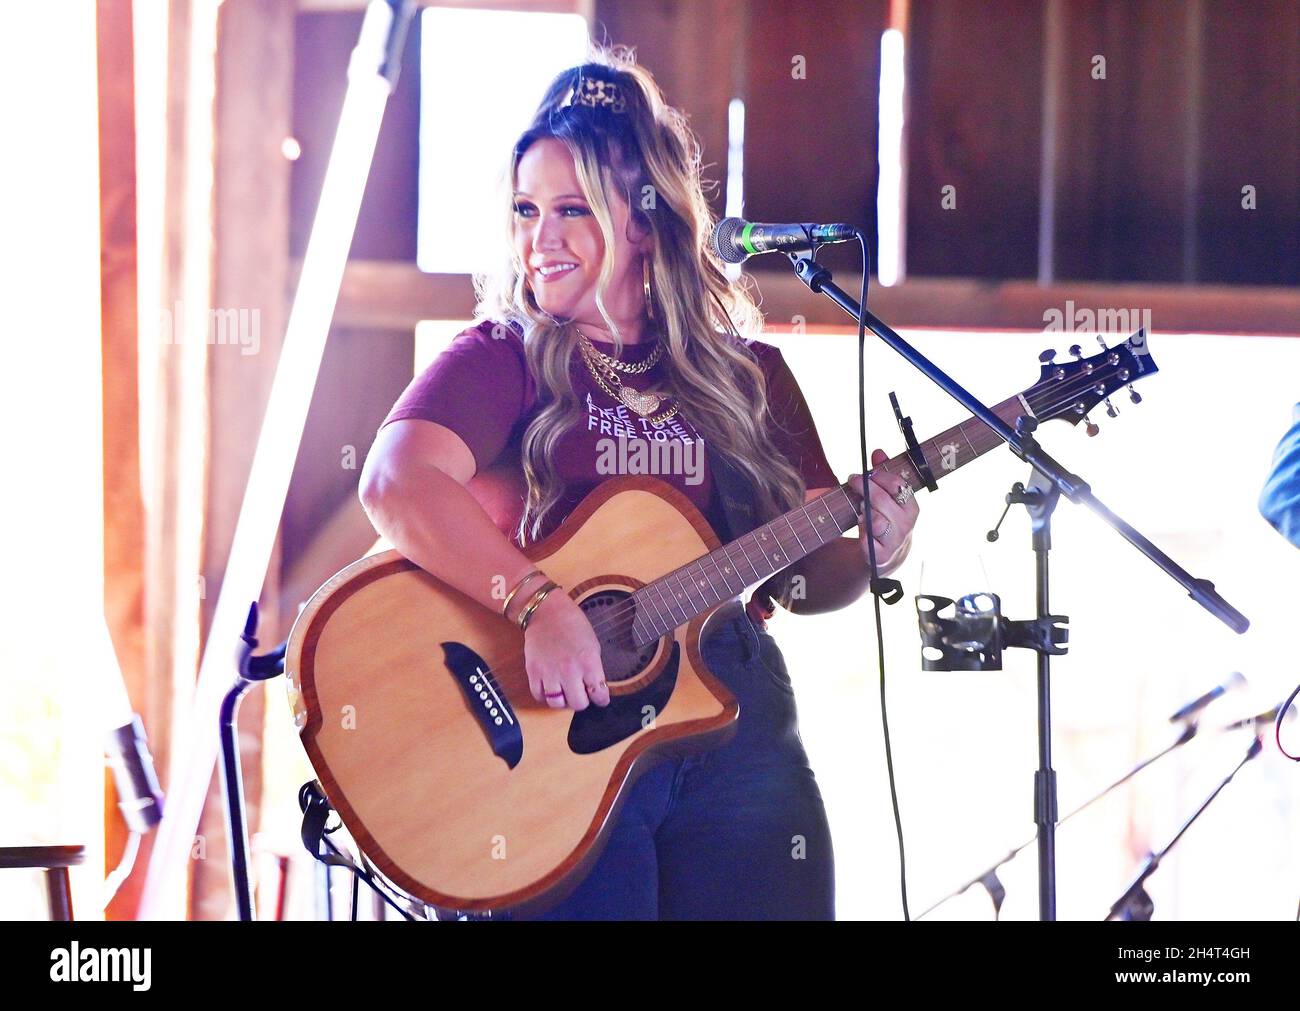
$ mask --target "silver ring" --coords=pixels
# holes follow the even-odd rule
[[[897,495],[894,496],[894,500],[901,506],[905,506],[911,498],[913,494],[913,490],[909,484],[904,483]]]
[[[886,526],[884,530],[876,539],[882,542],[887,538],[892,529],[892,520],[887,520]]]

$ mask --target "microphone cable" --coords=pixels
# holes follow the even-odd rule
[[[867,307],[871,261],[868,242],[860,229],[854,229],[861,251],[862,277],[858,323],[860,447],[868,561],[877,642],[882,729],[888,779],[899,853],[900,891],[904,922],[911,921],[908,900],[904,833],[898,799],[887,710],[886,671],[880,596],[895,589],[899,592],[890,603],[895,603],[902,598],[901,582],[879,577],[874,546],[873,523],[874,514],[870,493],[870,464],[867,435],[865,367],[865,314]],[[815,262],[815,249],[812,256]]]

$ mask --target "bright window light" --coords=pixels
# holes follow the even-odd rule
[[[743,217],[744,207],[743,195],[744,183],[744,125],[745,107],[742,99],[732,99],[728,106],[728,144],[725,201],[725,216],[730,217]],[[741,274],[741,264],[727,264],[726,276],[733,281]]]
[[[419,320],[415,329],[414,373],[417,375],[430,365],[453,341],[458,334],[472,325],[472,320],[455,319]]]
[[[419,197],[417,228],[417,264],[423,272],[468,273],[495,265],[503,219],[497,187],[507,169],[510,148],[528,124],[548,84],[563,69],[583,63],[587,53],[588,25],[582,15],[429,8],[422,13]]]
[[[877,200],[878,238],[877,274],[880,285],[890,286],[900,282],[904,275],[903,244],[903,164],[904,90],[905,84],[903,35],[895,28],[882,33],[881,47],[878,146],[879,174]]]

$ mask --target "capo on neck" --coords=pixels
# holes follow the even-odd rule
[[[914,435],[911,418],[903,416],[895,393],[891,390],[889,397],[899,428],[903,435],[907,446],[906,453],[916,472],[930,492],[937,491],[937,482],[923,452]]]

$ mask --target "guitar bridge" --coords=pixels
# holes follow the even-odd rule
[[[517,766],[522,757],[523,747],[522,733],[515,712],[493,677],[487,665],[475,651],[458,642],[443,642],[444,662],[461,689],[471,712],[475,717],[488,740],[494,754],[503,759],[511,770]]]

